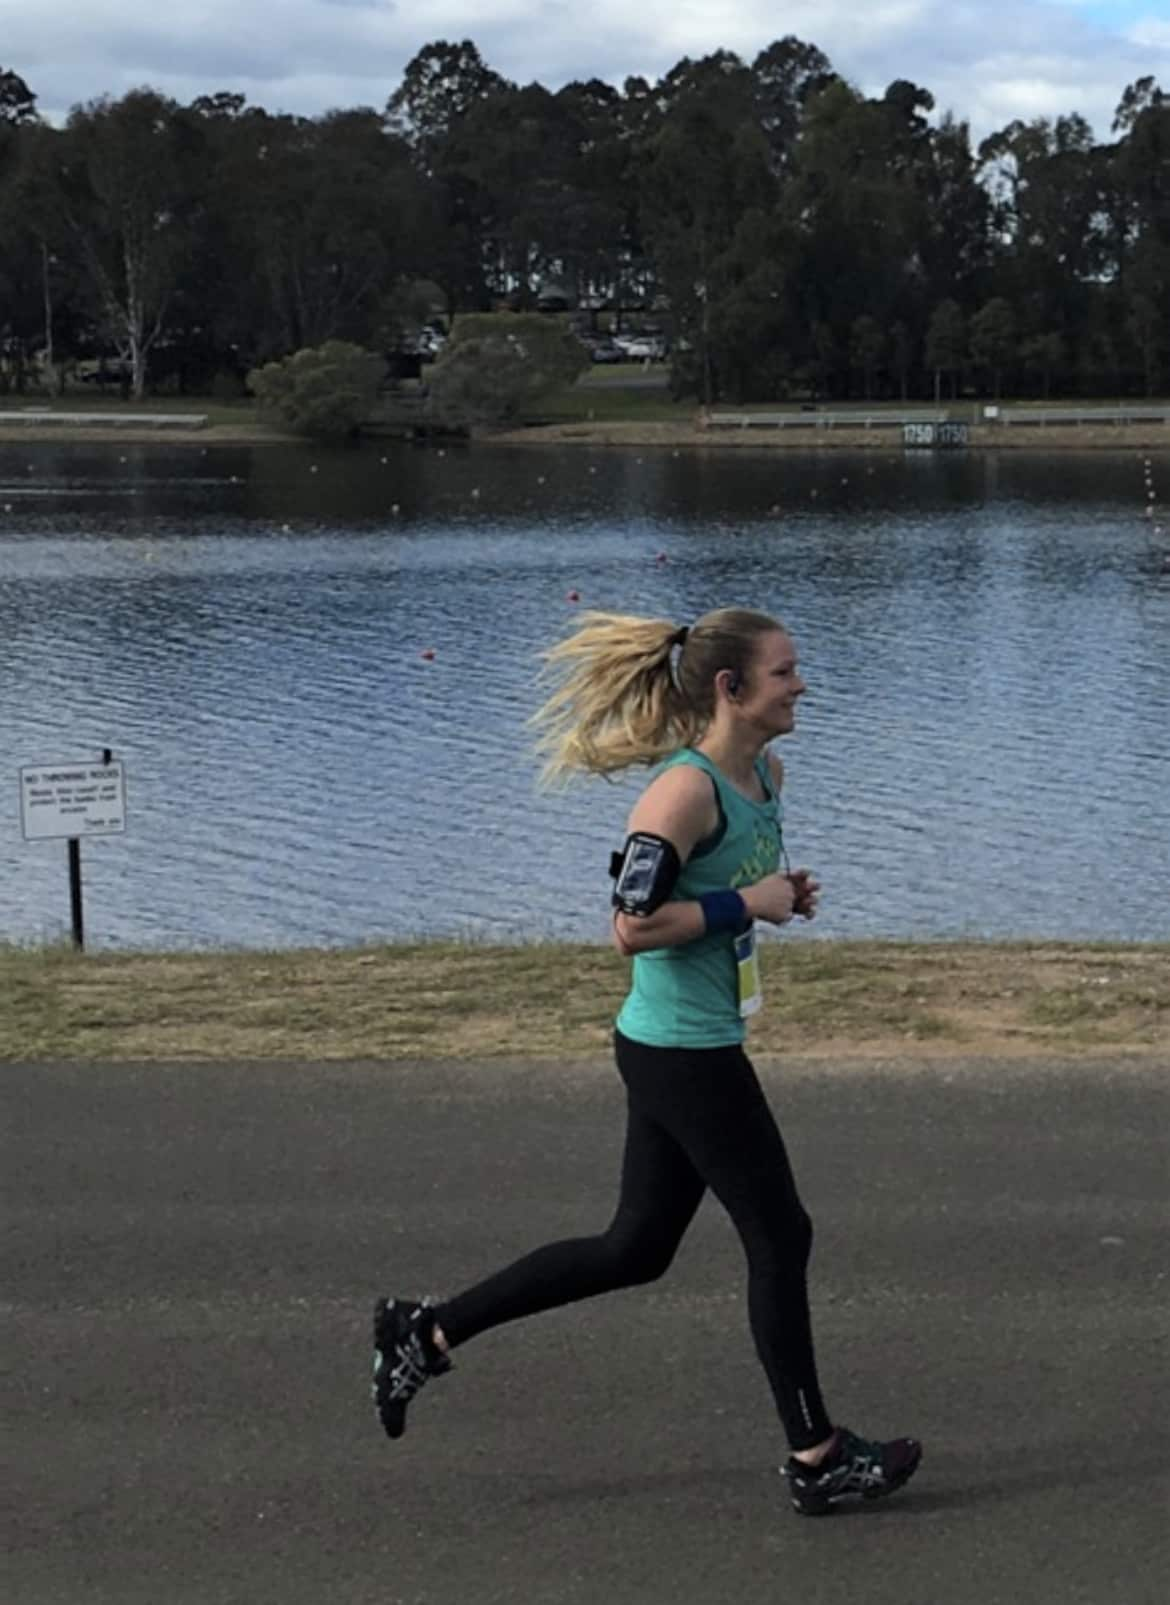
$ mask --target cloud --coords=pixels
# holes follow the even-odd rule
[[[1140,18],[1128,31],[1127,36],[1135,44],[1147,50],[1170,55],[1170,19],[1161,19],[1152,16]],[[1170,83],[1162,86],[1170,92]]]
[[[853,0],[742,0],[600,0],[588,8],[563,0],[424,0],[254,0],[191,0],[190,5],[148,10],[134,0],[0,0],[5,66],[22,73],[48,116],[60,121],[74,103],[148,84],[183,102],[219,90],[243,91],[254,105],[311,115],[339,106],[384,105],[410,59],[429,41],[474,38],[489,66],[519,82],[539,81],[553,89],[574,78],[598,77],[620,84],[629,74],[657,78],[683,57],[729,48],[749,59],[775,38],[790,33],[823,49],[837,70],[867,93],[877,93],[895,78],[910,78],[932,91],[938,107],[970,122],[977,139],[1009,119],[1080,111],[1104,138],[1124,85],[1151,72],[1170,89],[1170,23],[1150,13],[1151,1],[1117,7],[1090,0],[877,0],[860,8]]]

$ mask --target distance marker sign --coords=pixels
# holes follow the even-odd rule
[[[125,832],[125,775],[122,763],[83,760],[26,766],[19,769],[22,829],[25,840],[76,838]]]

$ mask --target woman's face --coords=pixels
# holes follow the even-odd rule
[[[782,629],[759,636],[746,683],[739,693],[737,705],[740,715],[750,721],[759,729],[765,741],[790,732],[795,726],[795,703],[807,688],[799,673],[796,651],[791,638]]]

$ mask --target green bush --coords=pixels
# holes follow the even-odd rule
[[[519,421],[545,399],[573,383],[589,361],[587,351],[561,320],[541,314],[474,314],[458,317],[442,356],[432,370],[429,384],[431,413],[444,425],[505,424]]]
[[[356,434],[372,412],[385,375],[383,359],[353,344],[330,340],[317,348],[305,348],[281,361],[268,364],[248,374],[248,383],[264,416],[299,433],[319,438],[339,438]]]

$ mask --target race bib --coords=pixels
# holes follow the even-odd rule
[[[742,1019],[756,1013],[762,1005],[762,993],[755,928],[753,923],[747,931],[734,939],[734,949],[737,967],[739,1012]]]

